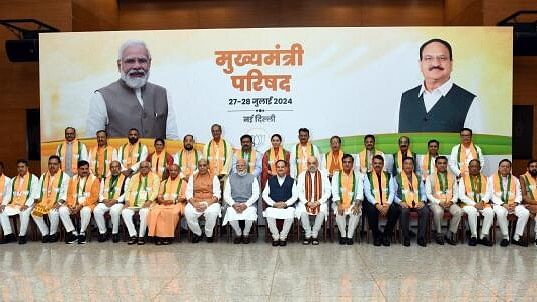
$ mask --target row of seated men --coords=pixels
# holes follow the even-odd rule
[[[409,247],[409,212],[418,211],[418,245],[426,246],[425,234],[431,210],[438,232],[437,243],[443,244],[441,225],[444,211],[449,211],[452,217],[444,239],[451,244],[456,244],[455,236],[462,214],[466,212],[471,235],[469,245],[483,244],[491,246],[488,235],[495,214],[502,234],[501,246],[507,246],[509,242],[507,214],[517,215],[516,229],[511,243],[525,245],[521,240],[530,213],[522,203],[520,183],[511,173],[511,162],[506,159],[500,162],[498,172],[487,178],[480,173],[480,161],[470,160],[468,174],[459,180],[447,171],[447,158],[439,155],[435,161],[436,173],[428,176],[425,181],[414,173],[414,160],[410,157],[403,158],[401,174],[392,176],[383,170],[384,158],[375,154],[372,162],[373,170],[364,175],[354,170],[354,157],[345,153],[342,158],[342,170],[335,173],[330,181],[327,173],[319,168],[318,160],[313,156],[307,157],[307,170],[300,173],[296,181],[288,175],[288,163],[284,160],[276,160],[276,174],[268,179],[263,191],[263,199],[267,206],[263,213],[273,238],[273,245],[286,245],[287,236],[294,219],[299,218],[305,234],[303,244],[319,244],[318,233],[327,217],[330,196],[340,235],[340,244],[353,244],[354,233],[359,222],[362,210],[366,212],[370,227],[373,232],[375,245],[389,245],[391,233],[399,218],[403,234],[403,244]],[[151,162],[141,161],[139,173],[129,178],[121,174],[120,164],[117,160],[110,163],[111,174],[101,180],[91,173],[88,161],[77,162],[77,174],[70,177],[60,169],[61,159],[55,154],[48,159],[48,171],[39,179],[28,172],[27,162],[20,159],[17,163],[19,174],[11,180],[4,175],[3,181],[9,183],[3,193],[0,221],[4,232],[3,244],[14,241],[9,216],[20,215],[21,224],[18,243],[25,243],[30,214],[40,230],[44,242],[56,242],[60,218],[67,232],[66,243],[85,243],[85,233],[90,221],[92,212],[100,232],[99,241],[106,241],[105,212],[110,212],[112,227],[112,241],[118,242],[119,217],[122,216],[130,236],[129,244],[144,244],[146,228],[159,244],[169,244],[173,238],[180,217],[184,214],[189,228],[193,233],[192,242],[198,242],[203,234],[198,222],[199,216],[205,216],[205,234],[208,242],[212,242],[214,226],[221,213],[220,195],[220,180],[209,170],[207,160],[199,159],[197,173],[190,175],[188,182],[179,177],[179,166],[173,163],[168,169],[169,176],[162,181],[158,174],[151,171]],[[256,204],[259,198],[259,184],[256,177],[248,172],[246,159],[237,159],[235,170],[225,180],[223,199],[228,206],[222,224],[230,223],[236,235],[235,243],[248,243],[248,235],[253,222],[257,220]],[[383,234],[378,228],[378,216],[388,217]],[[483,216],[480,238],[477,238],[477,215]],[[530,178],[537,170],[537,162],[531,161],[528,168]],[[73,213],[80,216],[80,229],[76,230],[73,223]],[[134,226],[133,217],[135,212],[139,213],[140,222],[138,232]],[[281,232],[276,226],[276,218],[284,220]],[[44,222],[43,215],[48,215],[50,227]],[[244,229],[239,226],[239,220],[244,220]]]

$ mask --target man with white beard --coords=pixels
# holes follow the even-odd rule
[[[100,130],[106,130],[110,137],[120,137],[126,133],[132,128],[137,128],[140,132],[140,137],[179,139],[177,129],[175,114],[169,94],[164,87],[148,82],[151,64],[151,56],[145,42],[138,40],[127,40],[119,49],[117,63],[118,70],[121,74],[121,78],[110,84],[95,91],[91,97],[88,111],[86,133],[94,133]]]

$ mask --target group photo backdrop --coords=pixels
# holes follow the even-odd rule
[[[200,149],[211,137],[210,126],[214,123],[222,124],[224,137],[236,148],[240,148],[239,137],[246,133],[253,135],[255,148],[262,153],[270,146],[270,135],[280,133],[287,148],[298,142],[298,128],[309,127],[311,139],[325,152],[329,149],[328,139],[336,134],[343,138],[342,150],[349,153],[358,153],[363,147],[363,135],[376,134],[378,147],[387,154],[397,151],[399,108],[402,93],[423,83],[423,75],[420,69],[419,47],[429,39],[438,38],[448,41],[453,49],[453,70],[450,76],[453,82],[476,96],[477,114],[466,117],[466,124],[472,125],[475,142],[480,145],[487,158],[487,170],[494,171],[500,158],[511,158],[512,103],[512,29],[493,27],[399,27],[335,28],[293,28],[225,29],[61,33],[40,34],[41,157],[43,169],[49,155],[53,154],[57,144],[64,139],[64,129],[68,126],[76,128],[78,137],[90,147],[95,144],[95,129],[89,129],[87,119],[91,111],[90,100],[95,91],[119,79],[120,75],[117,68],[118,48],[126,41],[133,39],[145,41],[152,57],[149,82],[163,86],[168,92],[168,108],[176,114],[177,137],[168,137],[168,152],[177,152],[184,134],[193,134]],[[449,154],[451,147],[459,142],[458,131],[409,133],[412,151],[424,154],[429,139],[436,138],[441,142],[440,154]],[[117,146],[127,141],[126,134],[110,139],[110,144]],[[152,137],[143,140],[152,150]]]

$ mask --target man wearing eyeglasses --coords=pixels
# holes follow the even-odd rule
[[[445,40],[435,38],[424,43],[420,48],[420,68],[424,76],[424,80],[422,84],[407,91],[402,94],[399,112],[399,126],[398,131],[402,133],[411,132],[455,132],[464,127],[479,129],[480,121],[479,103],[476,96],[470,92],[453,83],[450,75],[453,66],[452,46]]]

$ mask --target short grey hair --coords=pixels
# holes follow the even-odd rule
[[[141,46],[145,48],[147,52],[149,61],[151,59],[151,55],[149,50],[145,42],[141,40],[133,39],[129,39],[131,40],[128,40],[121,45],[118,51],[118,56],[117,60],[120,61],[123,59],[123,54],[126,49],[132,46]]]

